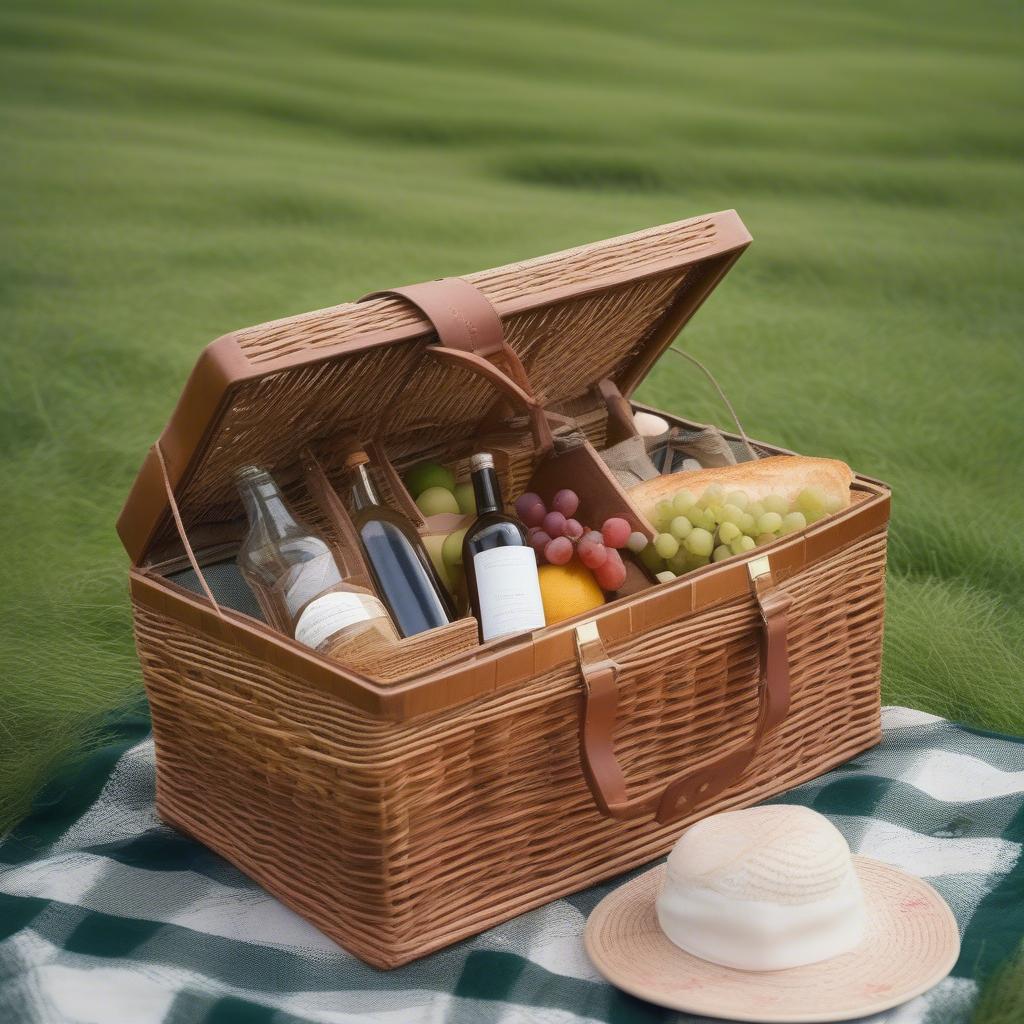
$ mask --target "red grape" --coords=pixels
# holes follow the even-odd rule
[[[538,495],[532,492],[527,492],[520,496],[515,503],[515,510],[521,521],[528,527],[535,527],[540,526],[546,514],[546,509],[542,500]]]
[[[563,536],[552,539],[546,546],[544,550],[545,557],[550,564],[555,565],[566,565],[572,558],[574,549],[571,541],[567,538]]]
[[[561,513],[568,518],[573,516],[576,512],[579,506],[580,501],[578,495],[573,491],[569,489],[562,489],[555,494],[552,501],[552,508]]]
[[[594,573],[595,579],[604,591],[616,591],[622,586],[626,578],[626,568],[617,550],[612,548],[607,550],[607,559]]]
[[[529,533],[528,541],[530,545],[536,552],[540,554],[552,539],[546,532],[539,528],[532,528]]]
[[[602,533],[604,543],[613,548],[624,548],[631,534],[631,526],[625,519],[618,517],[607,518],[603,526]]]
[[[586,567],[592,570],[600,568],[608,558],[608,550],[603,543],[583,539],[579,544],[577,550],[580,560]]]
[[[561,512],[551,511],[546,514],[543,519],[543,529],[553,538],[555,538],[563,536],[567,519]]]
[[[581,541],[589,540],[593,544],[604,544],[604,539],[602,535],[599,531],[590,530],[585,533],[581,539]]]
[[[584,530],[583,526],[576,519],[570,518],[566,520],[563,535],[573,540],[578,540],[583,536]]]

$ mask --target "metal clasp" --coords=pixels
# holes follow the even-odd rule
[[[749,576],[752,582],[757,581],[760,577],[771,576],[771,569],[769,557],[767,555],[763,555],[750,560],[747,564]]]

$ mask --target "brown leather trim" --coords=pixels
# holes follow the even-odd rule
[[[432,281],[371,292],[358,301],[389,295],[399,296],[417,308],[427,319],[435,331],[442,346],[468,353],[475,353],[484,359],[492,357],[504,349],[504,333],[500,318],[492,305],[478,289],[462,278],[451,277]]]
[[[594,618],[605,641],[609,643],[655,628],[748,593],[750,585],[746,561],[726,561],[640,593],[529,636],[515,636],[483,645],[474,655],[420,673],[400,683],[381,686],[324,658],[251,618],[226,610],[222,621],[205,600],[159,576],[134,567],[129,574],[133,598],[145,606],[227,641],[295,675],[297,679],[378,717],[398,721],[447,708],[500,689],[513,686],[575,659],[574,627],[584,618]],[[774,580],[779,584],[813,561],[885,528],[889,518],[889,490],[855,477],[854,487],[871,495],[813,531],[823,535],[812,557],[802,535],[780,540],[757,551],[770,555]],[[671,414],[652,408],[658,414],[673,419]]]
[[[617,716],[617,665],[608,658],[600,641],[579,645],[579,655],[583,685],[581,692],[581,704],[579,737],[582,768],[592,794],[602,813],[610,817],[623,817],[627,803],[626,783],[612,747],[612,738]]]
[[[523,413],[530,414],[537,404],[527,392],[493,363],[473,352],[441,346],[431,346],[428,350],[431,355],[444,362],[460,367],[486,379],[506,398]]]
[[[369,331],[357,341],[283,357],[254,366],[246,359],[231,333],[210,344],[201,355],[160,438],[174,492],[178,494],[205,455],[211,432],[237,385],[301,366],[310,367],[335,359],[340,353],[356,353],[378,346],[411,341],[433,330],[424,318],[415,323]],[[724,210],[664,226],[707,225],[713,229],[711,236],[662,258],[639,263],[612,264],[587,279],[539,290],[512,300],[489,299],[486,286],[478,290],[495,309],[499,319],[574,298],[580,298],[621,285],[711,261],[724,254],[742,252],[752,239],[735,210]],[[131,489],[117,523],[117,531],[134,565],[145,562],[150,544],[170,515],[155,459],[150,450]],[[663,344],[667,345],[711,289],[707,288]],[[653,334],[642,351],[648,355],[654,351]],[[535,429],[542,437],[547,424],[536,421]],[[683,294],[690,290],[689,278],[682,286]],[[679,307],[685,313],[686,302],[681,296]]]
[[[194,458],[205,446],[209,426],[219,417],[221,409],[229,403],[233,389],[242,381],[263,375],[261,371],[255,371],[242,353],[232,335],[225,335],[208,345],[202,352],[187,381],[172,415],[159,440],[164,456],[171,485],[176,490],[183,480]],[[161,470],[155,451],[151,446],[127,497],[116,524],[118,534],[133,563],[140,564],[146,556],[151,540],[164,519],[170,516]]]
[[[427,349],[431,355],[483,377],[517,408],[528,415],[539,452],[544,453],[553,448],[552,433],[541,401],[534,395],[527,375],[517,354],[505,340],[501,319],[487,298],[473,285],[461,278],[447,278],[370,293],[359,301],[381,296],[394,295],[412,304],[431,322],[440,343]]]
[[[754,733],[738,747],[697,768],[667,782],[663,791],[628,799],[627,785],[614,751],[614,734],[617,716],[617,666],[608,656],[600,637],[577,642],[577,655],[582,681],[579,738],[582,771],[598,809],[606,816],[626,821],[654,811],[658,823],[666,824],[691,813],[697,805],[709,800],[736,782],[755,756],[765,735],[783,721],[790,706],[790,683],[787,635],[787,614],[792,598],[776,587],[769,573],[753,580],[751,584],[761,617],[759,710]]]

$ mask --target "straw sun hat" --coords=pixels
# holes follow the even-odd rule
[[[780,805],[719,813],[687,829],[664,864],[623,885],[603,899],[586,922],[585,945],[591,960],[609,981],[635,996],[674,1009],[735,1020],[767,1022],[838,1021],[884,1011],[925,991],[948,974],[960,953],[956,920],[939,894],[926,883],[872,859],[851,855],[845,839],[825,817],[805,807]]]

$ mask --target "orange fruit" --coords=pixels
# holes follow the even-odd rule
[[[546,624],[551,625],[601,606],[604,602],[604,594],[591,573],[575,556],[567,565],[543,565],[538,570],[539,579]]]

